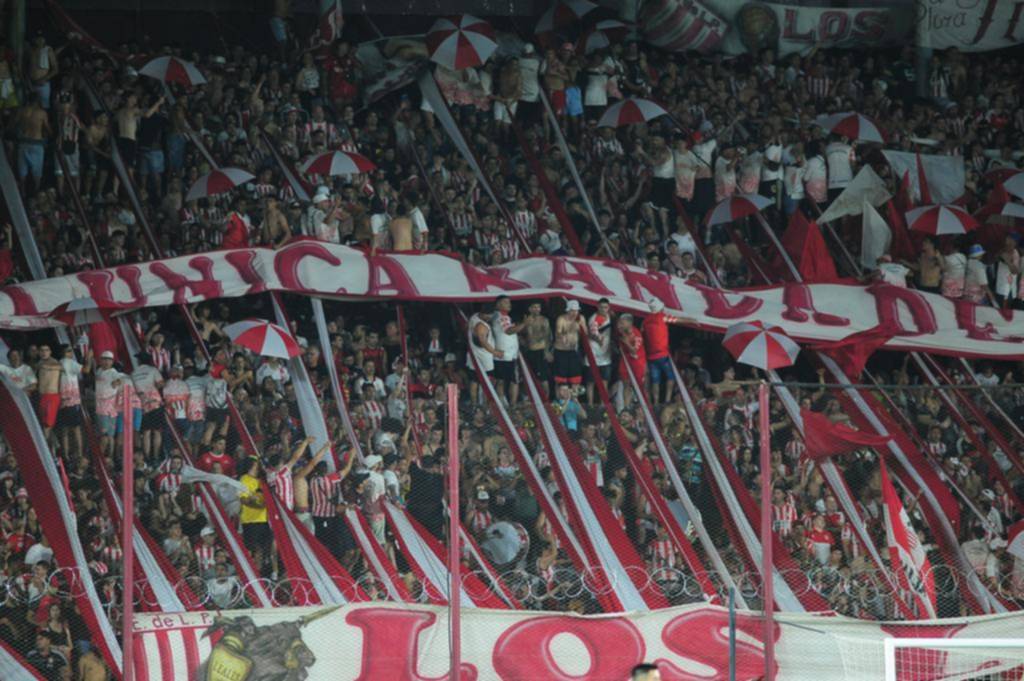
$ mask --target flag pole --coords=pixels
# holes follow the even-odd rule
[[[774,681],[774,627],[773,614],[774,608],[772,532],[772,508],[771,504],[772,490],[769,400],[767,383],[763,382],[759,385],[758,402],[759,406],[760,456],[761,480],[761,530],[762,560],[763,608],[764,616],[763,639],[765,654],[765,681]]]
[[[134,678],[133,659],[133,610],[134,588],[134,556],[132,538],[134,516],[133,413],[131,402],[131,388],[126,384],[123,389],[123,404],[122,409],[123,431],[122,484],[122,515],[121,520],[123,564],[122,575],[123,619],[122,623],[123,681],[130,681]]]
[[[458,442],[459,436],[458,389],[457,384],[448,384],[447,392],[448,402],[448,477],[449,547],[449,571],[450,577],[449,596],[450,648],[451,658],[449,680],[459,681],[461,650],[461,631],[460,608],[461,584],[460,516],[459,483],[460,478]]]

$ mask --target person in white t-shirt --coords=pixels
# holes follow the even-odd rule
[[[812,140],[808,145],[806,155],[807,160],[803,176],[806,194],[809,200],[820,205],[825,204],[828,198],[828,172],[825,158],[821,153],[820,143],[816,140]]]
[[[518,401],[519,391],[518,361],[519,353],[519,342],[518,333],[523,327],[523,322],[515,323],[510,314],[512,305],[510,297],[503,295],[497,298],[495,311],[491,319],[491,325],[495,348],[501,352],[500,357],[495,356],[493,374],[499,396],[510,404],[514,404]]]
[[[79,363],[75,356],[74,346],[69,345],[64,348],[64,356],[60,361],[62,369],[59,388],[60,396],[60,409],[58,413],[58,424],[64,453],[79,454],[84,454],[83,443],[80,378],[83,374],[90,372],[92,361],[92,351],[88,351],[85,365]],[[74,449],[68,447],[73,441]]]
[[[602,298],[598,301],[597,310],[590,318],[588,322],[588,338],[598,372],[607,387],[610,383],[612,363],[612,331],[614,324],[609,299]],[[594,390],[594,385],[587,371],[586,391],[588,406],[593,406],[594,402],[593,394]]]
[[[805,196],[804,177],[806,170],[806,160],[804,156],[802,143],[794,145],[789,149],[783,170],[783,209],[785,214],[789,216],[796,212]]]
[[[285,384],[289,382],[290,376],[288,369],[280,359],[275,357],[268,357],[257,369],[255,376],[256,384],[261,387],[266,378],[272,378],[278,391],[283,391]]]
[[[163,399],[166,411],[172,420],[178,433],[185,434],[188,429],[188,405],[190,390],[188,385],[183,378],[184,369],[182,365],[175,365],[170,368],[169,378],[163,385]]]
[[[519,66],[521,74],[521,92],[519,102],[519,111],[524,119],[528,124],[539,119],[539,101],[540,91],[539,74],[541,66],[541,60],[537,57],[533,44],[527,43],[524,47],[522,56],[519,60]]]
[[[969,301],[981,304],[982,303],[995,304],[995,298],[989,286],[987,269],[982,259],[985,253],[984,248],[979,244],[974,244],[968,250],[968,257],[964,281],[964,289],[963,298]]]
[[[94,371],[95,381],[95,399],[96,421],[101,437],[101,448],[108,455],[113,455],[114,439],[117,433],[117,418],[119,413],[118,400],[120,389],[125,381],[130,382],[131,378],[114,367],[114,353],[108,350],[101,353],[98,368]]]
[[[8,354],[8,360],[9,364],[0,364],[0,374],[8,378],[15,386],[29,393],[35,390],[37,383],[36,375],[32,367],[23,362],[21,352],[16,349],[11,349]]]
[[[826,147],[825,151],[828,173],[828,200],[832,201],[849,185],[853,178],[853,162],[855,158],[854,148],[845,142],[845,138],[835,135],[832,140]]]
[[[130,375],[136,391],[142,401],[143,413],[140,431],[143,451],[147,459],[155,456],[160,450],[162,439],[162,434],[165,423],[162,402],[161,390],[164,382],[161,372],[151,364],[151,359],[148,353],[139,353],[137,368]]]
[[[902,288],[907,288],[907,276],[912,270],[901,263],[894,262],[890,255],[884,255],[879,257],[877,274],[879,279],[885,283]]]

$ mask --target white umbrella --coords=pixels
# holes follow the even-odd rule
[[[226,192],[238,186],[255,179],[254,175],[244,170],[237,168],[222,168],[201,176],[190,188],[186,196],[186,202]]]

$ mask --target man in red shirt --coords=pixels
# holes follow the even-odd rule
[[[233,458],[226,451],[226,438],[222,436],[218,436],[213,440],[211,449],[201,456],[198,463],[198,467],[202,470],[208,472],[217,472],[230,477],[235,477],[235,463]],[[220,471],[214,471],[214,464],[220,464]]]
[[[644,384],[647,366],[643,337],[639,329],[635,327],[632,314],[624,313],[619,316],[616,323],[620,349],[622,356],[619,366],[619,372],[620,382],[616,389],[622,393],[622,399],[628,408],[632,403],[632,397],[634,393],[629,369],[632,369],[632,374],[635,379],[640,390]]]
[[[226,217],[221,248],[228,249],[245,248],[249,246],[249,235],[250,221],[246,211],[246,205],[244,197],[238,196],[233,203],[233,211]]]
[[[652,404],[657,405],[661,403],[661,384],[666,386],[664,401],[668,402],[672,395],[673,373],[670,357],[668,324],[676,324],[695,323],[694,320],[670,315],[664,311],[665,307],[662,301],[655,299],[648,304],[651,312],[645,319],[642,325],[643,335],[646,351],[649,386],[649,393]]]

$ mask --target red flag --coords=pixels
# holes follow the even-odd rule
[[[867,361],[873,353],[896,335],[892,331],[881,326],[877,326],[871,329],[851,334],[838,340],[809,346],[813,350],[823,352],[837,363],[846,375],[853,381],[858,380]]]
[[[893,200],[899,213],[905,213],[915,206],[912,194],[912,186],[910,178],[909,170],[902,176],[899,187]]]
[[[915,246],[911,236],[906,226],[904,215],[898,208],[894,200],[886,202],[886,220],[892,231],[892,242],[890,248],[891,255],[897,259],[916,260],[919,250]]]
[[[920,153],[918,152],[916,155],[918,179],[919,186],[920,200],[920,205],[931,205],[933,202]]]
[[[834,262],[816,222],[809,222],[799,209],[790,218],[787,228],[780,239],[786,251],[790,256],[804,281],[808,283],[830,283],[840,281]],[[773,263],[778,271],[787,271],[779,256]]]
[[[863,432],[840,423],[833,423],[826,415],[801,408],[801,414],[803,425],[803,433],[807,457],[816,461],[835,455],[853,452],[866,446],[881,446],[888,442],[892,437]]]
[[[881,484],[884,520],[892,570],[896,575],[901,587],[910,593],[918,607],[918,615],[922,618],[936,618],[934,575],[924,549],[921,545],[907,513],[889,477],[884,461],[880,461]]]

